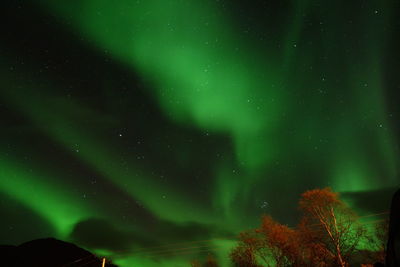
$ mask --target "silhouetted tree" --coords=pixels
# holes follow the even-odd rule
[[[399,213],[400,207],[400,189],[397,190],[392,199],[391,206],[390,215],[389,230],[387,246],[387,252],[385,265],[389,267],[400,266],[400,211]]]

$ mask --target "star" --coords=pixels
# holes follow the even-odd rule
[[[262,209],[266,208],[270,205],[269,204],[267,201],[263,201],[263,202],[260,207]]]

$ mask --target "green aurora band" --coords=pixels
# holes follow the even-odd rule
[[[390,6],[373,0],[370,4],[384,14],[373,21],[360,18],[363,28],[372,30],[360,41],[364,46],[346,56],[348,63],[342,75],[331,69],[329,60],[321,69],[327,69],[327,74],[301,71],[298,62],[316,61],[314,51],[301,49],[302,55],[296,54],[301,37],[302,25],[307,22],[301,18],[309,12],[319,12],[315,15],[322,18],[329,33],[323,43],[326,57],[335,58],[340,51],[347,51],[342,46],[335,50],[326,44],[333,43],[346,24],[329,14],[329,10],[338,8],[340,3],[315,11],[308,1],[294,1],[293,23],[287,23],[287,36],[280,37],[286,44],[285,49],[268,51],[264,60],[257,60],[258,56],[253,46],[235,35],[233,23],[219,11],[218,6],[210,1],[131,1],[127,0],[112,4],[108,1],[89,0],[73,5],[68,1],[55,2],[45,1],[49,8],[64,18],[83,34],[94,40],[99,49],[108,51],[118,60],[130,65],[154,84],[152,92],[168,116],[173,120],[209,131],[223,132],[231,136],[235,146],[237,161],[245,173],[240,179],[222,170],[231,166],[222,166],[216,185],[216,205],[221,205],[225,211],[229,210],[233,199],[255,183],[254,179],[263,179],[252,174],[271,164],[279,155],[282,145],[274,138],[283,131],[285,117],[297,111],[291,108],[295,105],[285,92],[298,90],[298,86],[313,83],[307,86],[316,88],[323,87],[321,91],[335,90],[334,86],[342,86],[350,92],[339,101],[347,101],[343,114],[333,114],[338,117],[327,120],[339,120],[326,133],[312,125],[323,125],[325,118],[303,118],[303,133],[299,138],[314,138],[315,133],[322,131],[321,136],[328,136],[336,142],[329,168],[333,188],[340,191],[352,191],[369,189],[394,183],[396,156],[392,148],[393,142],[382,97],[381,70],[382,44],[385,38],[381,25],[390,17]],[[368,159],[369,155],[363,152],[364,143],[358,141],[364,127],[369,127],[374,137],[366,143],[376,147],[387,180],[379,181],[374,178],[379,174]],[[310,100],[314,105],[311,110],[314,114],[323,113],[329,106],[323,96],[314,96]],[[334,79],[344,75],[342,82],[320,84],[327,79]],[[354,122],[361,119],[364,125],[354,128]],[[352,118],[342,120],[339,116]],[[365,86],[369,93],[365,94]]]
[[[49,87],[26,85],[10,76],[2,75],[3,82],[11,88],[0,93],[7,103],[26,117],[42,132],[66,151],[99,173],[114,185],[142,203],[146,209],[159,218],[179,224],[194,222],[217,225],[237,232],[254,223],[242,217],[250,202],[259,201],[259,187],[281,188],[289,183],[319,186],[331,186],[334,190],[352,192],[388,187],[397,185],[398,164],[397,141],[394,136],[384,97],[383,59],[387,37],[384,25],[392,20],[391,7],[386,1],[368,1],[366,10],[379,10],[375,20],[363,11],[350,26],[347,19],[339,19],[344,0],[318,7],[310,1],[292,1],[289,15],[283,19],[282,30],[264,29],[273,36],[272,40],[256,40],[251,35],[247,39],[235,29],[240,27],[218,1],[173,0],[114,1],[98,0],[84,0],[80,2],[40,0],[40,5],[50,14],[55,14],[59,20],[97,49],[140,74],[141,78],[150,83],[148,94],[155,99],[166,117],[175,123],[207,133],[224,135],[231,139],[234,149],[234,162],[221,160],[215,170],[211,186],[211,207],[206,204],[192,201],[189,193],[164,183],[159,183],[144,169],[128,159],[129,170],[120,163],[118,150],[105,141],[107,137],[98,135],[102,127],[84,125],[92,117],[91,110],[85,110],[80,103],[58,98]],[[10,196],[38,213],[55,227],[59,238],[68,239],[73,225],[90,217],[105,217],[114,211],[102,208],[100,203],[77,201],[72,189],[75,185],[43,178],[53,176],[49,170],[32,174],[24,163],[0,158],[0,176],[14,179],[0,179],[0,192]],[[298,164],[312,169],[312,165],[322,166],[322,179],[297,181],[295,176]],[[153,258],[128,256],[114,261],[122,266],[154,266]],[[219,259],[228,265],[226,254],[233,245],[231,240],[216,239],[211,241],[223,249],[216,251]],[[306,30],[309,15],[324,24],[324,32],[309,36]],[[187,260],[184,256],[158,262],[156,266],[185,266]],[[283,163],[290,165],[288,172],[291,177],[284,180],[274,179],[274,168],[284,168]],[[347,41],[353,30],[352,26],[365,31]],[[130,227],[125,223],[115,218],[114,223]],[[36,195],[29,194],[30,187],[37,190]],[[79,143],[79,154],[75,152],[75,145]],[[39,96],[34,93],[39,89],[44,92]],[[104,202],[112,201],[110,197],[104,196]],[[266,188],[264,194],[273,193]]]
[[[200,208],[196,208],[196,213],[190,212],[183,214],[180,213],[181,210],[189,210],[196,206],[196,203],[191,203],[186,200],[180,199],[182,192],[178,194],[164,185],[157,185],[137,168],[136,169],[131,160],[129,166],[135,171],[128,170],[120,164],[108,164],[111,162],[118,162],[118,156],[111,146],[104,146],[102,141],[96,141],[98,137],[89,133],[93,132],[86,126],[76,121],[82,121],[82,115],[86,112],[76,112],[81,108],[72,101],[56,100],[49,95],[40,94],[40,99],[26,86],[21,87],[25,89],[19,94],[10,94],[6,96],[8,100],[16,105],[30,117],[34,123],[56,141],[63,145],[71,151],[72,148],[76,149],[79,143],[78,155],[80,159],[111,180],[122,189],[126,191],[136,198],[145,203],[146,207],[162,218],[176,221],[189,221],[204,220],[205,216],[202,212]],[[167,194],[171,197],[162,200],[166,206],[160,206],[159,203],[163,194]]]
[[[66,237],[70,232],[75,224],[82,220],[86,219],[87,217],[96,215],[94,206],[86,206],[79,202],[76,197],[71,194],[66,194],[66,192],[73,192],[72,187],[68,187],[64,182],[62,186],[56,180],[52,183],[47,179],[41,177],[49,177],[49,174],[41,174],[32,173],[32,169],[23,169],[27,166],[19,166],[12,162],[8,162],[3,160],[0,162],[1,168],[1,177],[7,177],[7,179],[0,179],[0,188],[1,192],[7,194],[16,199],[29,206],[32,210],[46,218],[50,223],[56,227],[57,233],[60,236]]]

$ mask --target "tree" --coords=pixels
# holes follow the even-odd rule
[[[310,229],[310,226],[305,219],[302,219],[300,223],[297,227],[298,235],[300,240],[301,240],[300,244],[301,254],[300,256],[303,262],[303,266],[321,267],[332,266],[332,257],[327,253],[327,249],[323,243],[319,242],[317,237],[312,229]]]
[[[360,240],[368,242],[366,228],[359,223],[357,215],[343,202],[339,199],[339,195],[328,188],[307,191],[300,196],[299,207],[303,214],[298,225],[294,229],[279,223],[269,216],[263,216],[260,228],[241,233],[238,245],[230,254],[231,259],[236,267],[276,266],[281,267],[331,267],[335,266],[346,267],[357,262],[360,264],[360,259],[364,263],[368,251],[360,249]],[[385,232],[384,228],[381,232],[377,231],[376,246],[378,251],[383,247],[385,236],[380,234]],[[370,259],[382,259],[382,255],[372,253]]]
[[[260,263],[264,266],[275,266],[279,267],[292,266],[303,266],[298,259],[300,259],[299,254],[300,253],[297,235],[296,231],[275,221],[269,216],[264,216],[260,227],[254,230],[241,233],[239,245],[231,252],[231,258],[235,265],[239,267],[246,267],[261,266]]]
[[[218,264],[216,260],[213,256],[209,255],[204,265],[204,267],[218,267]]]
[[[194,260],[190,262],[190,266],[193,267],[201,267],[201,265],[199,261],[195,260]]]
[[[381,221],[375,225],[375,229],[376,245],[376,251],[378,251],[376,260],[374,261],[384,263],[385,261],[386,252],[386,248],[389,232],[389,220],[388,218]]]
[[[240,245],[235,248],[234,248],[230,254],[231,261],[232,261],[234,266],[237,267],[261,267],[257,263],[254,252],[248,247],[241,245]]]
[[[304,213],[303,217],[299,226],[299,230],[302,236],[302,239],[308,247],[318,247],[318,253],[317,257],[321,260],[320,265],[326,264],[344,267],[348,266],[351,255],[355,252],[360,241],[364,235],[365,231],[358,222],[356,214],[344,203],[340,200],[338,194],[333,192],[328,188],[323,189],[318,189],[307,191],[300,196],[299,207]]]
[[[378,264],[379,263],[384,263],[386,254],[386,248],[388,237],[389,223],[389,219],[387,218],[378,221],[372,224],[368,225],[373,227],[371,227],[369,233],[365,237],[365,241],[368,246],[369,250],[365,251],[364,262],[374,263]]]
[[[301,247],[299,243],[299,240],[297,231],[288,227],[288,226],[280,224],[274,220],[269,216],[264,216],[262,219],[262,223],[260,228],[255,230],[263,235],[261,239],[262,240],[261,245],[269,252],[269,256],[273,258],[275,262],[277,267],[290,266],[302,266],[302,261],[300,255],[300,251]],[[264,261],[267,261],[267,257],[263,256]]]
[[[239,239],[238,246],[231,251],[230,256],[232,262],[235,267],[258,267],[262,266],[257,263],[256,253],[262,253],[263,247],[261,246],[260,237],[256,231],[252,230],[250,231],[244,232],[240,234]]]
[[[193,260],[190,262],[190,266],[193,267],[202,267],[200,266],[207,267],[217,267],[219,266],[216,260],[212,255],[208,255],[208,256],[204,264],[202,264],[197,260]]]

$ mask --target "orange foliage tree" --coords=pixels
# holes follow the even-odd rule
[[[277,267],[286,266],[302,266],[302,262],[300,256],[300,247],[298,235],[296,231],[292,229],[285,225],[280,224],[272,219],[272,217],[268,216],[264,216],[262,219],[262,223],[260,228],[255,230],[263,235],[261,239],[263,247],[269,252],[268,255],[273,258]]]
[[[218,267],[218,264],[216,259],[210,255],[209,255],[206,261],[203,266],[206,267]]]
[[[359,243],[365,236],[366,230],[358,222],[358,217],[347,205],[340,200],[337,193],[332,192],[329,188],[311,190],[303,193],[299,202],[299,207],[303,214],[299,224],[296,228],[290,228],[275,221],[269,216],[263,216],[261,226],[257,229],[245,232],[240,235],[238,246],[232,251],[230,257],[235,266],[240,267],[272,266],[283,267],[325,267],[336,266],[345,267],[349,266],[352,255],[356,254]]]
[[[307,191],[303,193],[299,202],[299,207],[303,212],[303,216],[299,228],[300,233],[303,237],[303,241],[309,246],[318,246],[320,253],[319,257],[324,260],[331,259],[332,265],[344,267],[349,265],[349,259],[355,252],[360,241],[365,235],[365,230],[358,222],[358,218],[354,212],[343,202],[339,198],[338,194],[332,191],[328,188],[323,189],[318,189]]]
[[[198,260],[194,260],[190,262],[190,266],[193,267],[217,267],[219,266],[216,259],[211,255],[209,255],[204,263],[202,265]]]
[[[201,267],[201,263],[199,261],[195,260],[194,260],[190,262],[190,266],[193,267]]]
[[[230,256],[235,266],[240,267],[273,266],[281,267],[288,266],[303,266],[298,259],[299,248],[297,235],[296,231],[275,221],[269,216],[263,216],[260,228],[247,232],[241,233],[239,244],[232,252]]]
[[[230,254],[231,261],[235,267],[257,267],[262,266],[257,263],[257,254],[263,253],[263,248],[261,244],[260,239],[257,235],[257,231],[248,231],[240,234],[239,239],[238,246],[233,249]],[[264,255],[261,254],[261,258],[264,258]]]

